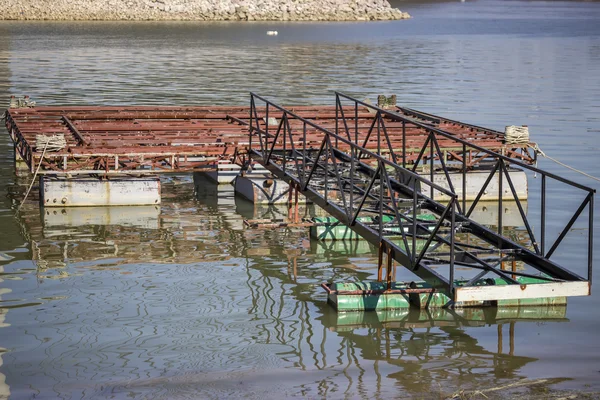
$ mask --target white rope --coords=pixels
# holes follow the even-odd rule
[[[505,127],[505,143],[510,144],[525,144],[529,143],[529,131],[527,126],[516,126],[513,125]]]
[[[51,136],[41,135],[36,135],[36,149],[44,148],[48,150],[46,151],[52,152],[61,150],[66,147],[66,141],[63,133],[58,133]]]
[[[581,174],[587,177],[600,182],[600,178],[595,177],[584,172],[580,170],[574,168],[562,162],[547,155],[541,150],[537,144],[534,144],[534,146],[528,146],[530,147],[538,154],[552,161],[573,171]]]
[[[50,142],[51,141],[47,141],[42,153],[40,160],[35,172],[32,180],[26,193],[24,198],[21,203],[17,209],[17,211],[19,211],[23,205],[27,198],[34,183],[42,163],[48,146]]]

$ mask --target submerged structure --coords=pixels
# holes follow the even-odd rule
[[[504,133],[389,104],[386,98],[375,106],[337,92],[334,106],[284,107],[252,93],[250,107],[29,107],[8,109],[6,127],[15,144],[15,151],[30,172],[40,175],[40,201],[44,207],[144,204],[160,204],[160,173],[203,171],[217,182],[235,182],[236,192],[258,204],[313,202],[330,215],[310,222],[316,232],[330,232],[334,239],[341,239],[335,231],[339,229],[350,239],[362,238],[379,248],[378,282],[323,284],[330,302],[341,310],[388,309],[392,308],[538,304],[547,305],[564,304],[566,297],[591,294],[594,190],[534,167],[536,154],[528,140],[508,140]],[[561,185],[583,199],[552,242],[547,238],[548,198],[551,185]],[[587,255],[586,276],[574,273],[552,258],[571,229],[582,224],[588,236],[578,243]],[[535,221],[526,212],[527,173],[541,176],[540,201],[533,204]],[[517,225],[522,226],[521,238],[506,234],[506,203],[514,204]],[[423,281],[394,283],[396,263],[408,269]],[[493,210],[494,221],[481,222],[476,211],[484,201]]]

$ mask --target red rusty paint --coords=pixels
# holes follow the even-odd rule
[[[245,158],[249,146],[248,126],[250,119],[250,108],[241,106],[196,106],[192,107],[156,106],[95,107],[91,106],[52,106],[9,110],[6,125],[18,151],[31,168],[39,163],[42,152],[35,148],[36,134],[64,134],[67,144],[65,149],[52,153],[46,153],[42,166],[44,170],[62,173],[92,170],[117,171],[130,171],[145,167],[161,172],[189,171],[219,160],[239,161]],[[528,163],[534,163],[525,145],[505,145],[500,132],[468,125],[452,120],[441,119],[431,125],[492,151],[499,152]],[[406,138],[406,162],[410,164],[415,162],[428,134],[426,129],[406,123],[404,133],[402,122],[386,119],[386,129],[394,152],[400,153],[403,147],[401,139]],[[287,109],[315,122],[324,128],[344,136],[346,132],[342,124],[336,121],[336,106],[292,106]],[[375,151],[378,147],[376,134],[367,135],[375,116],[364,109],[360,110],[355,124],[353,106],[344,109],[351,135],[358,125],[360,143],[364,143],[364,148]],[[303,123],[296,119],[288,119],[295,148],[318,149],[323,139],[322,133],[311,127],[306,127],[306,143],[302,137]],[[440,138],[438,143],[449,159],[462,162],[462,148],[450,139]],[[468,167],[475,166],[489,156],[474,151],[468,151]],[[398,107],[392,111],[414,118],[412,113]],[[279,125],[268,125],[269,135],[275,135]],[[281,122],[279,113],[271,108],[269,115]],[[257,108],[259,117],[265,116],[265,109]],[[343,151],[351,148],[341,143],[337,147]],[[283,144],[283,133],[277,139],[277,144]],[[265,122],[260,118],[261,128],[267,129]],[[288,145],[291,138],[286,134]],[[390,153],[389,149],[384,149],[384,153]],[[426,150],[425,158],[430,156]]]

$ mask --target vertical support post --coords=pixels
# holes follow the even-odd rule
[[[503,226],[503,187],[503,171],[507,168],[504,168],[504,159],[499,159],[500,164],[498,168],[498,197],[499,195],[498,204],[498,234],[502,236]]]
[[[515,341],[515,322],[511,320],[509,327],[509,354],[510,356],[514,356]]]
[[[306,151],[306,142],[307,136],[306,123],[304,120],[303,125],[303,162],[302,175],[301,180],[303,184],[305,184],[306,176],[306,164],[307,160]]]
[[[593,231],[594,227],[593,223],[594,213],[594,194],[592,193],[590,194],[589,209],[589,220],[588,225],[589,223],[588,234],[588,279],[591,290],[592,278],[592,273],[593,251]]]
[[[294,208],[295,206],[294,213],[294,221],[295,223],[299,223],[299,186],[296,182],[294,185],[295,191],[295,201]]]
[[[268,154],[269,154],[267,150],[269,148],[268,144],[269,128],[269,104],[267,101],[266,105],[265,122],[266,127],[265,130],[265,144],[264,148],[265,150],[263,155],[264,163],[266,166],[267,160]]]
[[[379,241],[383,240],[383,200],[384,196],[383,183],[383,179],[384,173],[383,168],[385,168],[385,164],[381,161],[379,161]]]
[[[380,113],[379,111],[376,115],[377,123],[377,155],[382,156],[381,151],[381,138],[380,119]]]
[[[325,201],[327,204],[328,200],[328,175],[329,171],[328,170],[329,166],[330,148],[328,144],[331,141],[327,141],[325,147],[326,145],[326,149],[324,149],[326,152],[325,162],[325,166],[324,171],[325,169],[324,186],[324,193]],[[319,159],[317,158],[316,162],[318,163]],[[328,136],[326,133],[326,138],[328,138]]]
[[[544,173],[540,176],[542,177],[541,182],[541,221],[540,223],[541,227],[540,242],[541,240],[540,247],[541,255],[544,256],[545,254],[545,231],[546,221],[545,223],[546,217],[546,177]]]
[[[338,147],[339,125],[339,110],[341,106],[341,102],[338,94],[336,92],[336,104],[335,123],[335,127],[336,143],[336,147]]]
[[[403,120],[402,123],[402,159],[403,157],[402,163],[402,167],[406,169],[406,121]]]
[[[355,154],[357,154],[356,148],[352,145],[350,149],[351,150],[350,169],[350,177],[349,175],[350,182],[349,205],[350,212],[349,219],[350,217],[351,219],[354,214],[354,186],[355,164]]]
[[[457,199],[455,196],[451,201],[451,221],[450,232],[450,268],[449,275],[450,293],[453,299],[454,297],[454,286],[455,248],[455,225],[456,207],[456,203]]]
[[[378,258],[378,280],[379,282],[382,281],[382,269],[383,261],[384,243],[382,242],[379,243]]]
[[[497,353],[500,354],[502,354],[503,348],[503,340],[502,335],[503,337],[502,330],[502,324],[498,324],[497,330],[498,334],[498,349]]]
[[[392,249],[390,246],[386,246],[387,248],[387,263],[386,274],[387,272],[386,278],[387,290],[391,290],[392,288],[392,266],[393,262],[392,255]]]
[[[252,132],[253,126],[253,111],[255,110],[254,97],[254,96],[251,92],[250,97],[251,99],[250,104],[249,133],[249,151],[251,154],[252,150],[252,142],[253,130]]]
[[[432,136],[431,140],[430,141],[430,182],[433,182],[434,172],[434,164],[433,166],[434,160],[434,141],[433,132],[429,132],[430,136]],[[430,187],[430,198],[434,200],[434,190],[432,184]]]
[[[359,102],[355,101],[355,116],[355,143],[358,144],[358,103]]]
[[[418,201],[416,186],[416,179],[414,178],[412,179],[415,180],[415,186],[413,189],[413,212],[412,235],[412,258],[413,268],[417,266],[413,264],[416,262],[416,246],[417,224],[417,199]]]
[[[465,215],[467,211],[466,206],[466,194],[467,188],[466,181],[467,173],[466,175],[467,169],[467,158],[466,145],[467,144],[463,143],[462,150],[463,165],[462,166],[462,210]]]
[[[280,128],[281,127],[283,131],[283,143],[282,164],[282,168],[284,173],[286,173],[286,168],[287,156],[286,158],[287,148],[286,149],[287,142],[286,137],[288,133],[287,130],[287,115],[284,111],[284,113],[282,117]]]

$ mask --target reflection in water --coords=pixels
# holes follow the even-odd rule
[[[377,258],[365,243],[311,242],[307,229],[246,229],[243,218],[286,218],[286,208],[255,207],[234,197],[231,185],[216,189],[189,175],[164,179],[164,202],[159,209],[72,210],[40,211],[33,196],[15,219],[16,197],[7,197],[9,190],[23,193],[31,177],[14,177],[11,142],[0,134],[0,298],[2,363],[0,370],[14,398],[164,398],[293,397],[403,398],[415,393],[430,399],[427,390],[449,392],[500,385],[521,377],[564,377],[573,380],[572,387],[598,389],[598,320],[589,317],[598,306],[598,297],[570,300],[568,324],[563,309],[548,309],[549,315],[531,315],[522,310],[432,312],[337,314],[330,309],[319,283],[374,279]],[[409,21],[374,23],[298,24],[92,23],[0,23],[0,97],[28,94],[43,104],[247,104],[250,89],[286,104],[333,104],[332,89],[372,100],[379,94],[397,94],[400,104],[501,130],[508,124],[528,124],[534,139],[545,152],[593,175],[599,160],[597,143],[600,60],[599,9],[596,3],[510,2],[491,0],[479,2],[438,2],[406,9],[416,17]],[[584,257],[566,247],[555,255],[578,273],[585,270]],[[576,209],[580,201],[561,189],[551,193],[559,208]],[[540,160],[540,167],[586,184],[576,174]],[[540,180],[530,179],[530,203],[538,209]],[[516,221],[508,230],[515,240],[526,240]],[[498,218],[481,209],[481,222],[492,225]],[[548,217],[548,239],[559,234]],[[413,279],[411,275],[399,268],[398,279]],[[281,33],[275,38],[264,35],[271,28]],[[502,215],[505,223],[514,215],[509,211]],[[0,384],[0,398],[9,390]],[[309,206],[302,215],[317,213]]]
[[[281,391],[275,376],[288,383],[283,390],[284,395],[369,397],[401,393],[421,396],[434,391],[497,385],[524,377],[518,370],[537,359],[521,355],[515,345],[515,328],[522,321],[565,321],[566,308],[527,309],[405,310],[365,313],[337,313],[328,306],[318,284],[325,281],[373,279],[377,260],[374,247],[363,241],[341,242],[312,242],[307,228],[249,229],[243,226],[243,218],[288,219],[287,206],[256,206],[235,197],[232,185],[217,186],[199,176],[176,176],[162,179],[166,197],[160,208],[130,207],[127,212],[99,208],[91,214],[70,209],[50,215],[29,206],[20,214],[24,232],[28,234],[38,284],[46,286],[44,299],[36,296],[37,291],[19,290],[23,298],[1,303],[6,307],[20,306],[33,328],[10,341],[8,379],[17,389],[16,396],[52,392],[52,397],[68,398],[76,392],[89,396],[137,396],[170,399],[173,389],[181,397],[228,397],[250,392],[257,397],[270,397]],[[7,275],[27,285],[29,270],[12,268]],[[8,338],[19,330],[16,325],[2,328]],[[303,216],[315,215],[314,207],[302,207]],[[32,389],[23,385],[36,379]],[[486,332],[481,338],[476,329]]]

